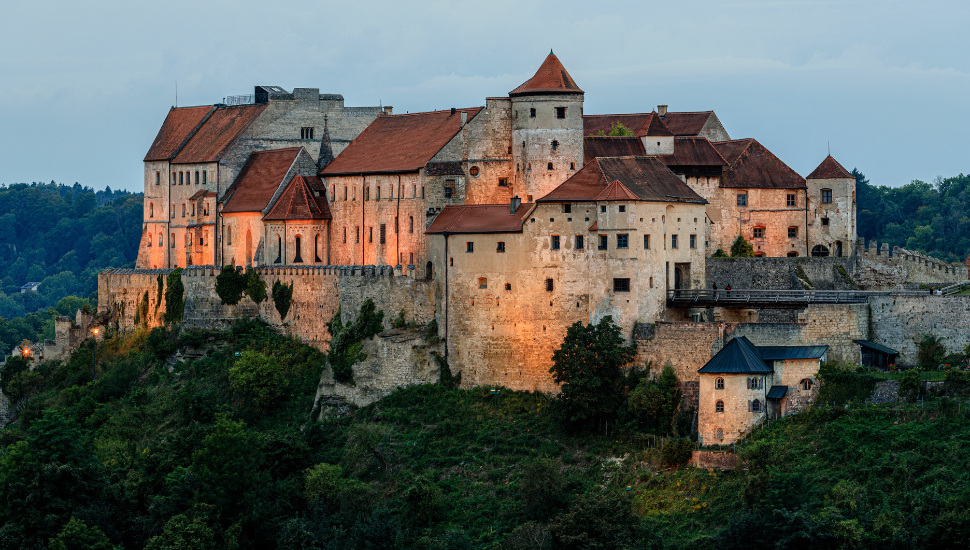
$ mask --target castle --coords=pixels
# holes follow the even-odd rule
[[[738,288],[755,273],[771,280],[770,288],[842,288],[858,276],[901,288],[911,270],[888,255],[860,253],[856,232],[854,176],[830,156],[803,178],[754,139],[731,139],[714,112],[674,112],[663,106],[644,114],[585,115],[584,93],[551,51],[533,77],[503,97],[488,97],[483,106],[394,115],[391,107],[345,107],[342,96],[259,85],[253,95],[210,106],[172,108],[145,158],[145,220],[136,269],[104,272],[99,281],[99,311],[114,313],[120,328],[130,328],[139,299],[150,302],[148,323],[160,322],[162,274],[181,267],[186,288],[184,323],[209,326],[243,316],[259,316],[316,346],[327,347],[326,322],[339,310],[348,321],[367,297],[391,315],[401,310],[421,324],[436,319],[443,339],[442,353],[465,385],[498,384],[513,388],[557,391],[548,370],[569,324],[611,317],[640,344],[638,363],[671,361],[695,405],[706,383],[699,369],[734,338],[748,336],[752,346],[825,345],[828,358],[851,361],[859,354],[853,341],[914,330],[899,327],[900,304],[815,306],[784,310],[735,306],[700,310],[672,306],[670,292],[711,288],[715,280]],[[267,302],[223,306],[214,292],[214,279],[220,266],[254,267],[269,285],[277,280],[294,283],[293,309],[285,320]],[[738,234],[750,241],[760,265],[712,259],[718,249],[728,251]],[[911,262],[936,282],[966,280],[967,268],[916,260]],[[920,301],[909,312],[934,310]],[[794,371],[812,382],[804,364]],[[761,412],[748,410],[747,425]],[[701,413],[714,414],[713,401]]]

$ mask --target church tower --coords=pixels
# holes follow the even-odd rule
[[[551,50],[547,57],[533,77],[509,93],[512,109],[512,150],[516,173],[514,191],[523,201],[531,202],[549,193],[583,166],[583,109],[584,93],[576,84]]]

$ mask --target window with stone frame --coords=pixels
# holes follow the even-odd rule
[[[692,249],[696,249],[696,235],[692,234],[689,237],[689,247]]]
[[[580,235],[576,235],[575,238],[575,242],[574,249],[576,250],[580,250],[584,249],[584,236]]]
[[[723,439],[723,428],[719,427],[717,427],[715,433],[715,437],[718,439]]]
[[[497,242],[496,252],[499,253],[504,253],[506,249],[505,246],[505,242],[501,241]]]
[[[373,243],[373,226],[368,226],[368,243]]]
[[[498,186],[501,187],[508,187],[508,178],[499,178],[498,182]]]
[[[466,253],[473,253],[474,251],[474,242],[466,242]]]
[[[760,413],[762,410],[762,404],[760,400],[759,399],[755,399],[750,401],[750,412]]]
[[[827,204],[832,203],[832,189],[821,189],[821,195],[822,203]]]
[[[551,237],[551,241],[550,246],[552,250],[556,250],[560,249],[560,236],[558,235],[552,235]]]
[[[798,227],[796,226],[790,226],[792,227],[788,227],[788,238],[797,238],[798,236]]]
[[[629,238],[628,234],[617,234],[617,249],[625,249],[629,247]]]
[[[478,278],[478,288],[481,289],[487,289],[487,278],[483,277]]]
[[[715,404],[715,412],[718,413],[723,413],[724,411],[724,403],[722,400],[718,400]]]
[[[813,385],[813,381],[810,379],[806,378],[806,379],[801,380],[800,384],[801,390],[805,391],[809,391],[811,390]]]
[[[556,118],[559,119],[564,119],[566,118],[566,114],[567,108],[565,107],[557,107],[555,108],[556,112]]]
[[[643,248],[646,249],[650,249],[650,236],[651,235],[648,234],[644,235],[643,243],[644,241]]]
[[[724,378],[718,377],[715,381],[715,389],[718,390],[723,390],[725,386],[724,382]]]
[[[630,292],[630,278],[613,278],[613,292]]]
[[[618,212],[622,213],[626,212],[626,206],[624,205],[618,205]]]
[[[409,216],[409,233],[414,233],[414,220],[413,216]]]
[[[156,171],[156,175],[155,182],[156,185],[160,185],[160,171]]]
[[[753,228],[753,238],[757,239],[761,239],[765,238],[765,228],[763,227],[757,227]]]
[[[737,202],[737,206],[741,206],[742,207],[747,206],[747,194],[745,193],[738,193],[736,198]]]
[[[159,247],[163,246],[163,233],[160,232],[158,235],[158,245]]]
[[[599,235],[599,244],[598,249],[601,250],[607,250],[608,248],[608,236],[606,235]]]
[[[794,194],[787,194],[786,201],[786,206],[789,207],[795,207],[797,203],[796,202],[796,195]]]
[[[672,233],[671,238],[671,248],[673,249],[677,249],[678,247],[678,235]]]
[[[444,198],[449,199],[453,197],[454,188],[455,180],[446,180],[444,188]]]
[[[554,289],[554,280],[551,278],[547,278],[545,281],[545,290],[551,293]]]
[[[824,217],[822,218],[821,219],[821,225],[826,227],[829,226],[830,221],[828,217]]]
[[[571,203],[564,203],[562,207],[562,212],[565,213],[571,213]]]
[[[530,108],[530,118],[536,118],[536,108]]]

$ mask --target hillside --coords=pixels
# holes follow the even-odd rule
[[[93,380],[91,343],[64,365],[51,364],[3,381],[9,394],[29,396],[19,419],[0,433],[4,452],[0,464],[0,548],[39,548],[53,538],[105,540],[124,548],[437,548],[877,548],[966,547],[970,530],[968,469],[970,430],[966,406],[932,401],[927,405],[846,407],[841,403],[860,381],[850,373],[832,379],[821,399],[837,403],[773,423],[740,448],[745,467],[723,474],[670,465],[682,454],[653,449],[653,437],[628,428],[617,433],[587,435],[568,433],[557,422],[555,402],[545,395],[503,390],[496,400],[485,387],[461,391],[434,384],[409,388],[341,418],[312,422],[313,396],[325,356],[258,323],[245,323],[224,334],[185,333],[179,340],[160,329],[98,344],[97,380]],[[181,363],[165,362],[176,347],[196,357]]]

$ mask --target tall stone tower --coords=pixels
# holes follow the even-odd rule
[[[576,84],[555,55],[552,50],[533,77],[510,93],[512,112],[512,155],[515,166],[515,178],[514,191],[523,201],[530,202],[549,193],[583,166],[583,109],[584,93]]]

